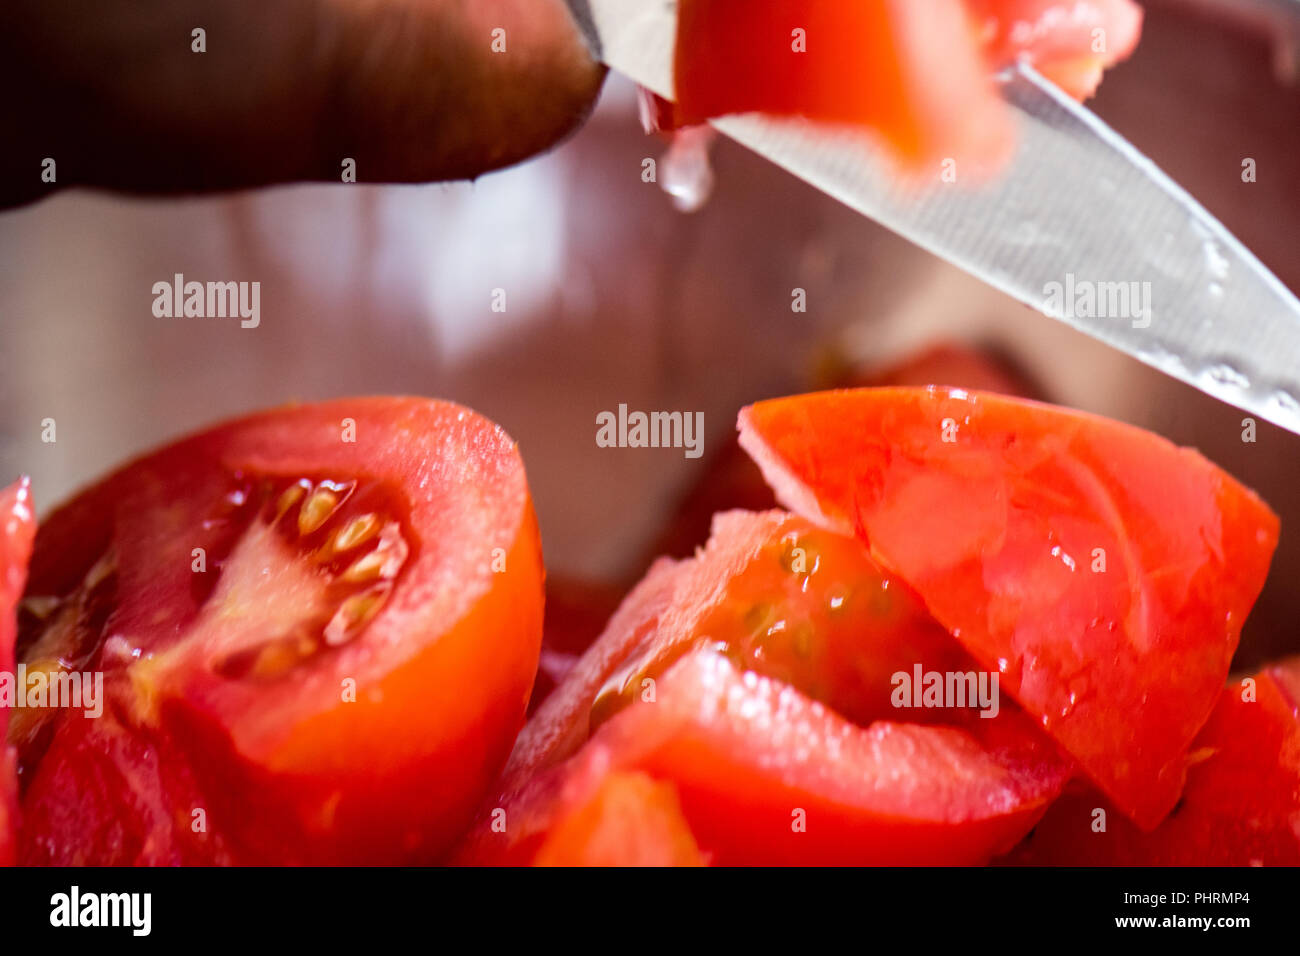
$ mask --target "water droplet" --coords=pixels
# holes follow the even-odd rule
[[[714,176],[710,159],[710,149],[715,133],[710,126],[684,128],[675,133],[668,151],[662,161],[661,186],[672,198],[677,209],[683,212],[694,212],[701,208],[708,199],[714,184]]]
[[[1210,379],[1217,384],[1242,389],[1247,389],[1251,386],[1247,376],[1229,364],[1221,362],[1211,366],[1205,371]]]
[[[1210,275],[1217,279],[1222,280],[1228,277],[1230,266],[1229,260],[1223,254],[1217,242],[1208,238],[1203,240],[1202,247],[1206,268]]]
[[[1058,545],[1051,549],[1052,556],[1056,557],[1071,571],[1075,571],[1075,560]]]
[[[1279,389],[1272,394],[1272,401],[1285,412],[1292,415],[1300,415],[1300,399],[1284,389]]]

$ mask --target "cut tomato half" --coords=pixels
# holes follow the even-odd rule
[[[53,514],[38,533],[18,651],[33,671],[103,673],[114,728],[85,728],[83,718],[52,709],[10,730],[19,748],[25,814],[52,827],[24,828],[29,854],[47,861],[149,862],[186,855],[193,840],[180,833],[176,849],[152,847],[127,859],[146,843],[140,833],[104,846],[93,828],[54,827],[54,821],[105,816],[92,807],[112,786],[78,785],[77,755],[93,740],[110,765],[87,771],[100,780],[150,781],[141,800],[191,815],[199,809],[237,862],[391,862],[435,859],[461,829],[503,762],[524,715],[541,637],[542,567],[532,506],[518,449],[500,428],[460,406],[420,399],[362,398],[272,411],[216,427],[129,464]],[[173,794],[190,789],[203,806],[176,806]]]
[[[1207,724],[1193,745],[1186,787],[1173,813],[1152,832],[1143,833],[1116,813],[1112,804],[1094,790],[1079,788],[1063,796],[1005,862],[1026,865],[1105,866],[1205,866],[1300,865],[1300,660],[1268,667],[1248,680],[1229,682]]]
[[[829,527],[860,535],[882,567],[914,587],[932,614],[986,667],[998,669],[1008,692],[1050,732],[1124,812],[1149,829],[1169,812],[1181,792],[1189,746],[1218,699],[1244,620],[1262,587],[1278,537],[1278,519],[1257,496],[1198,454],[1134,427],[1078,412],[999,396],[941,388],[893,388],[821,393],[755,404],[740,414],[740,439],[785,504]]]
[[[0,683],[0,763],[0,866],[12,865],[16,858],[18,806],[17,753],[7,743],[9,712],[17,698],[6,699],[8,695],[16,695],[20,690],[16,685],[14,646],[16,637],[16,606],[23,592],[36,525],[30,498],[29,480],[24,478],[0,491]]]

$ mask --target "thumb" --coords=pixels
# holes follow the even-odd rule
[[[0,206],[30,200],[69,184],[148,192],[191,191],[246,187],[298,180],[340,181],[346,160],[362,182],[410,182],[469,177],[522,160],[560,140],[584,119],[599,90],[605,71],[592,60],[563,0],[277,0],[173,0],[145,5],[132,0],[101,0],[90,19],[81,0],[7,0],[6,29],[0,31],[0,91],[11,115],[12,140],[0,154]]]

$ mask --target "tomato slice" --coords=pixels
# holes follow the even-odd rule
[[[23,478],[0,491],[0,680],[11,681],[15,672],[16,605],[23,592],[36,524],[30,500],[29,479]],[[12,865],[15,860],[18,811],[17,754],[5,741],[11,702],[0,697],[0,866]]]
[[[855,0],[778,0],[757,5],[751,0],[680,0],[678,10],[675,68],[676,124],[690,124],[729,114],[757,111],[871,128],[909,167],[950,158],[979,167],[1004,159],[1011,145],[1010,117],[993,89],[970,19],[960,0]]]
[[[719,514],[710,541],[694,560],[658,562],[618,610],[608,628],[520,734],[492,811],[505,812],[506,829],[493,828],[486,812],[456,858],[468,862],[528,862],[556,825],[592,798],[607,772],[642,772],[676,785],[687,821],[702,851],[718,862],[971,862],[984,860],[1022,835],[1062,786],[1070,770],[1047,739],[1009,702],[990,720],[971,707],[900,710],[894,698],[898,671],[971,672],[977,666],[902,584],[882,574],[855,539],[814,527],[804,519],[777,512]],[[817,836],[789,841],[792,811],[816,807]]]
[[[1073,97],[1083,100],[1093,95],[1106,69],[1129,56],[1137,44],[1141,31],[1143,16],[1141,8],[1130,0],[965,0],[972,15],[981,26],[985,52],[993,65],[999,66],[1024,58]]]
[[[1294,660],[1264,669],[1253,677],[1253,689],[1243,681],[1231,681],[1192,749],[1192,761],[1183,795],[1174,812],[1151,833],[1144,833],[1115,813],[1112,805],[1096,791],[1082,790],[1064,795],[1005,862],[1030,865],[1166,865],[1193,866],[1300,865],[1300,693],[1300,661]],[[1097,809],[1106,810],[1106,829],[1096,829]]]
[[[191,775],[209,824],[239,862],[387,862],[435,859],[461,829],[502,764],[523,718],[541,643],[542,574],[538,537],[524,470],[515,446],[500,428],[458,405],[419,399],[365,397],[272,411],[213,428],[129,464],[52,515],[39,531],[27,593],[41,613],[22,622],[19,650],[30,669],[101,671],[115,728],[87,729],[63,712],[49,711],[16,727],[26,811],[34,821],[102,817],[92,806],[110,787],[73,787],[80,771],[73,763],[95,737],[121,780],[159,781],[148,799],[169,807]],[[24,833],[32,854],[48,860],[100,859],[114,850],[74,827]],[[186,853],[184,846],[143,855],[139,863]]]
[[[1278,519],[1258,497],[1201,456],[1139,429],[1078,412],[1004,397],[943,388],[833,391],[760,403],[741,411],[740,438],[784,503],[824,525],[863,537],[880,566],[912,585],[931,612],[983,665],[1001,671],[1006,688],[1062,745],[1126,814],[1148,829],[1169,813],[1182,789],[1188,748],[1216,702],[1246,616],[1262,587],[1278,536]]]

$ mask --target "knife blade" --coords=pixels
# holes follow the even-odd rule
[[[999,75],[1001,94],[1018,116],[1018,145],[1008,169],[995,181],[976,187],[902,181],[892,175],[869,134],[796,119],[744,114],[713,120],[715,128],[830,196],[1018,300],[1223,401],[1300,435],[1300,301],[1226,228],[1134,146],[1024,63]],[[676,0],[569,0],[594,54],[611,68],[671,100]]]

